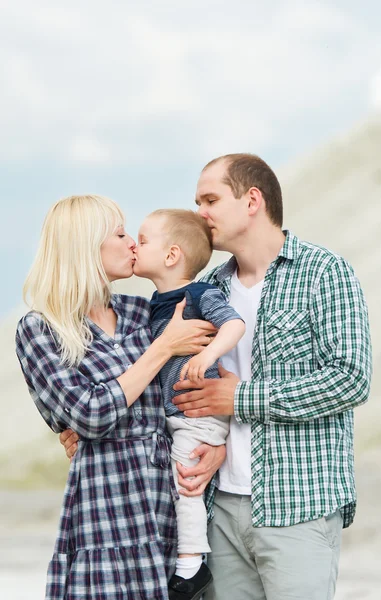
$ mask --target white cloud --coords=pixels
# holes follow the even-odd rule
[[[43,0],[7,0],[3,5],[0,32],[3,44],[1,85],[4,92],[0,100],[0,125],[2,132],[0,159],[53,158],[58,161],[119,162],[149,160],[170,161],[209,157],[233,149],[259,150],[268,148],[279,140],[302,134],[307,122],[338,108],[370,75],[371,65],[363,57],[376,55],[380,48],[378,37],[370,35],[350,14],[333,7],[331,3],[312,0],[278,0],[262,4],[239,0],[234,3],[196,0],[190,5],[171,1],[158,4],[152,0],[125,3],[115,0],[108,3],[70,0],[60,5]]]
[[[78,137],[74,139],[69,151],[69,156],[71,160],[87,163],[105,163],[109,162],[111,157],[109,150],[96,139],[84,137]]]

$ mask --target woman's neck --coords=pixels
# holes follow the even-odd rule
[[[108,335],[114,338],[116,329],[117,320],[117,316],[112,307],[101,307],[97,306],[92,308],[89,313],[88,316],[94,323]]]

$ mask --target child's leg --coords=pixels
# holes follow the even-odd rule
[[[169,600],[192,600],[199,599],[204,591],[208,588],[213,578],[209,568],[202,561],[202,553],[211,552],[207,538],[207,513],[202,496],[188,497],[180,495],[180,499],[176,503],[176,508],[178,531],[178,551],[179,555],[176,564],[176,571],[169,583]],[[211,418],[194,419],[174,417],[167,417],[167,425],[173,439],[171,455],[173,472],[177,489],[179,488],[176,464],[177,461],[186,466],[194,466],[200,459],[189,459],[189,455],[200,443],[209,443],[213,445],[219,445],[224,443],[229,427],[229,419]]]
[[[210,552],[210,548],[207,538],[207,518],[205,504],[202,496],[188,497],[181,495],[175,506],[176,510],[178,531],[178,553],[181,555],[192,555]],[[178,478],[178,474],[175,462],[179,462],[185,466],[193,466],[197,464],[199,459],[190,459],[189,454],[201,443],[197,426],[198,419],[191,420],[196,423],[189,423],[190,419],[185,419],[177,417],[168,417],[167,422],[168,428],[173,440],[171,453],[173,473],[177,489],[179,489]]]

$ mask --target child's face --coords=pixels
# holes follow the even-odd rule
[[[165,259],[168,249],[167,237],[164,231],[165,217],[148,217],[142,224],[139,230],[138,237],[138,244],[134,250],[135,257],[134,270],[135,275],[153,280],[159,276],[166,269],[165,264]]]

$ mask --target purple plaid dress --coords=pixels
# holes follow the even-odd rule
[[[70,427],[80,435],[79,449],[71,465],[65,490],[58,535],[53,556],[48,569],[46,600],[168,600],[167,581],[174,569],[177,542],[176,522],[173,500],[176,494],[170,467],[170,445],[165,430],[165,418],[158,379],[154,380],[130,408],[116,378],[138,359],[151,343],[151,334],[148,327],[149,303],[145,298],[114,295],[111,303],[118,318],[115,339],[109,336],[94,324],[90,323],[94,338],[86,355],[78,368],[69,368],[61,363],[55,338],[38,313],[30,311],[19,323],[16,336],[17,353],[31,395],[41,415],[55,433]]]

